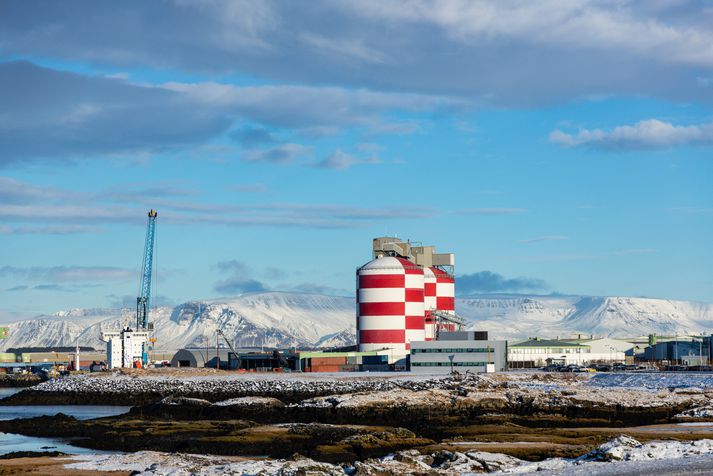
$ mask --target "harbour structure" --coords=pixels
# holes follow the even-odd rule
[[[462,321],[455,315],[455,302],[454,253],[436,253],[434,246],[422,246],[394,237],[378,237],[373,240],[372,260],[357,269],[357,349],[362,352],[386,349],[392,349],[404,356],[409,353],[411,342],[431,340],[436,339],[440,331],[454,331],[460,328]]]
[[[142,258],[142,270],[136,310],[136,328],[127,327],[119,331],[102,333],[102,339],[107,342],[107,365],[110,369],[120,367],[143,367],[149,362],[149,350],[151,343],[156,341],[149,336],[154,327],[149,318],[153,273],[153,261],[156,233],[157,212],[151,208],[148,213],[144,252]]]
[[[120,331],[112,332],[103,332],[102,337],[107,343],[107,368],[111,369],[121,367],[125,368],[142,367],[142,363],[145,359],[145,350],[149,337],[148,331],[140,331],[129,328],[125,328]]]

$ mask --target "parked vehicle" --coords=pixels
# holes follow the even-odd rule
[[[571,364],[567,366],[566,366],[563,371],[566,372],[587,372],[588,370],[576,364]]]
[[[612,371],[612,366],[608,364],[596,364],[592,367],[597,371],[605,372]]]

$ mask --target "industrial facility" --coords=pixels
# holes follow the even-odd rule
[[[405,242],[395,237],[380,237],[373,240],[373,259],[357,269],[357,345],[360,352],[389,349],[399,352],[403,356],[409,354],[411,343],[437,339],[440,332],[448,332],[458,330],[464,322],[455,315],[455,303],[454,253],[435,253],[435,246],[415,246],[409,241]]]
[[[140,285],[136,311],[136,325],[134,329],[128,327],[116,332],[106,332],[102,334],[102,339],[107,342],[107,367],[111,369],[120,367],[128,368],[145,366],[149,361],[149,351],[152,340],[150,336],[153,326],[149,321],[149,316],[153,270],[153,260],[156,232],[157,211],[151,209],[148,213],[148,219],[144,250]]]

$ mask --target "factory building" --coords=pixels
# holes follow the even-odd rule
[[[488,340],[487,332],[441,332],[438,340],[418,342],[412,342],[410,352],[410,370],[415,373],[448,373],[455,371],[462,373],[469,372],[480,373],[506,371],[508,366],[507,359],[508,350],[506,341],[498,341]]]
[[[357,270],[357,335],[358,351],[363,352],[391,349],[404,356],[408,354],[412,343],[434,340],[441,331],[456,331],[462,323],[455,313],[455,281],[453,273],[454,257],[453,253],[436,253],[434,246],[414,246],[395,237],[380,237],[373,240],[373,259]]]

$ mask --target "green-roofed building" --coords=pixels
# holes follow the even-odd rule
[[[569,342],[560,340],[546,340],[535,338],[514,344],[509,345],[508,350],[508,360],[510,368],[531,368],[540,367],[551,364],[582,364],[589,360],[591,349],[589,345]]]

